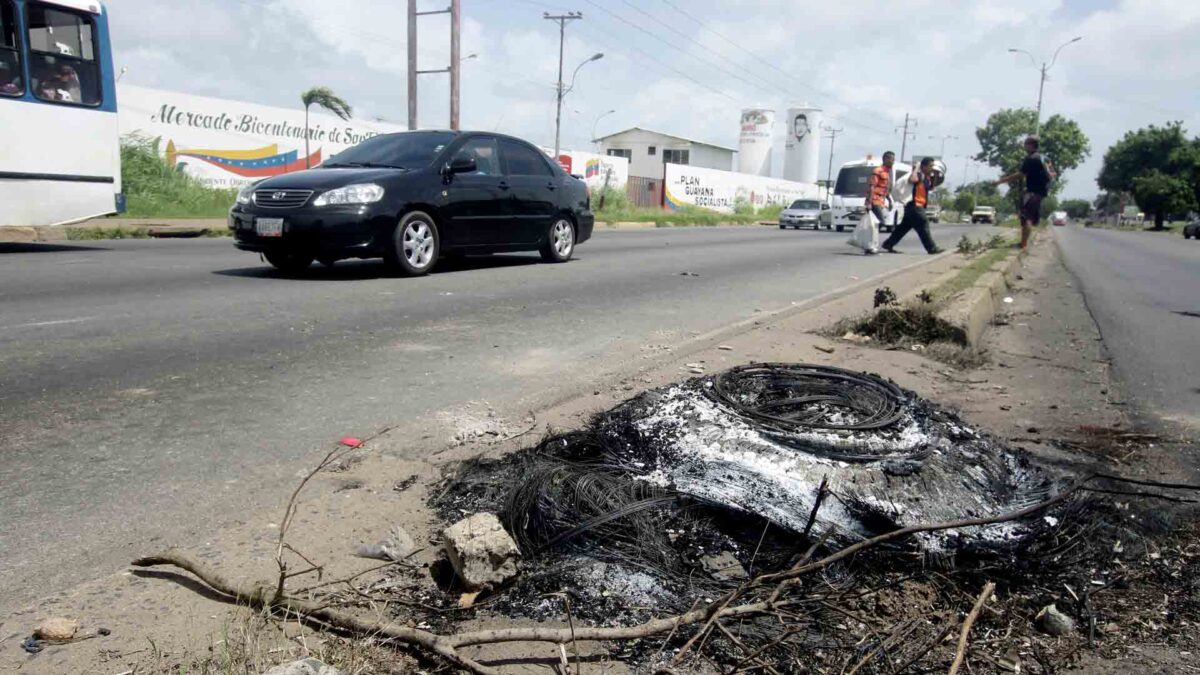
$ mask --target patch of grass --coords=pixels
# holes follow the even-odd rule
[[[86,241],[120,239],[144,239],[149,238],[149,232],[147,228],[141,227],[84,227],[82,228],[66,228],[67,239],[71,241]]]
[[[237,191],[232,189],[212,189],[185,173],[179,168],[169,166],[160,153],[160,139],[131,133],[121,139],[122,188],[126,196],[127,211],[124,215],[131,218],[155,217],[174,218],[191,218],[224,217],[235,200]]]
[[[997,263],[1016,253],[1016,249],[1012,248],[1010,240],[1002,238],[1002,244],[977,255],[952,278],[933,290],[932,295],[935,304],[943,303],[950,298],[974,284]]]

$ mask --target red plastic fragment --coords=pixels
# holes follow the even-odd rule
[[[351,436],[341,437],[340,442],[341,444],[352,448],[357,448],[362,446],[364,442],[361,439]]]

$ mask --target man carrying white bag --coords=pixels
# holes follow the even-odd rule
[[[890,213],[891,209],[889,203],[892,199],[891,193],[893,168],[895,161],[895,154],[891,150],[883,153],[881,166],[875,168],[868,181],[868,187],[864,202],[866,210],[847,243],[863,250],[866,255],[873,255],[879,252],[878,226],[875,221],[881,224],[887,221],[886,213]]]

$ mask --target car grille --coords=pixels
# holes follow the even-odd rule
[[[257,189],[254,194],[255,205],[265,208],[275,208],[284,209],[297,208],[304,205],[313,194],[313,190],[285,189]]]

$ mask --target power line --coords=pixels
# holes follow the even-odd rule
[[[670,0],[662,0],[662,2],[694,22],[704,30],[714,35],[759,62],[793,80],[801,86],[831,101],[841,103],[851,110],[857,109],[833,95],[806,83],[780,68],[776,65],[742,46],[738,43],[713,29],[708,27],[703,21],[680,7]],[[846,115],[830,115],[833,117],[856,126],[869,130],[882,135],[889,135],[885,131],[856,120]]]

